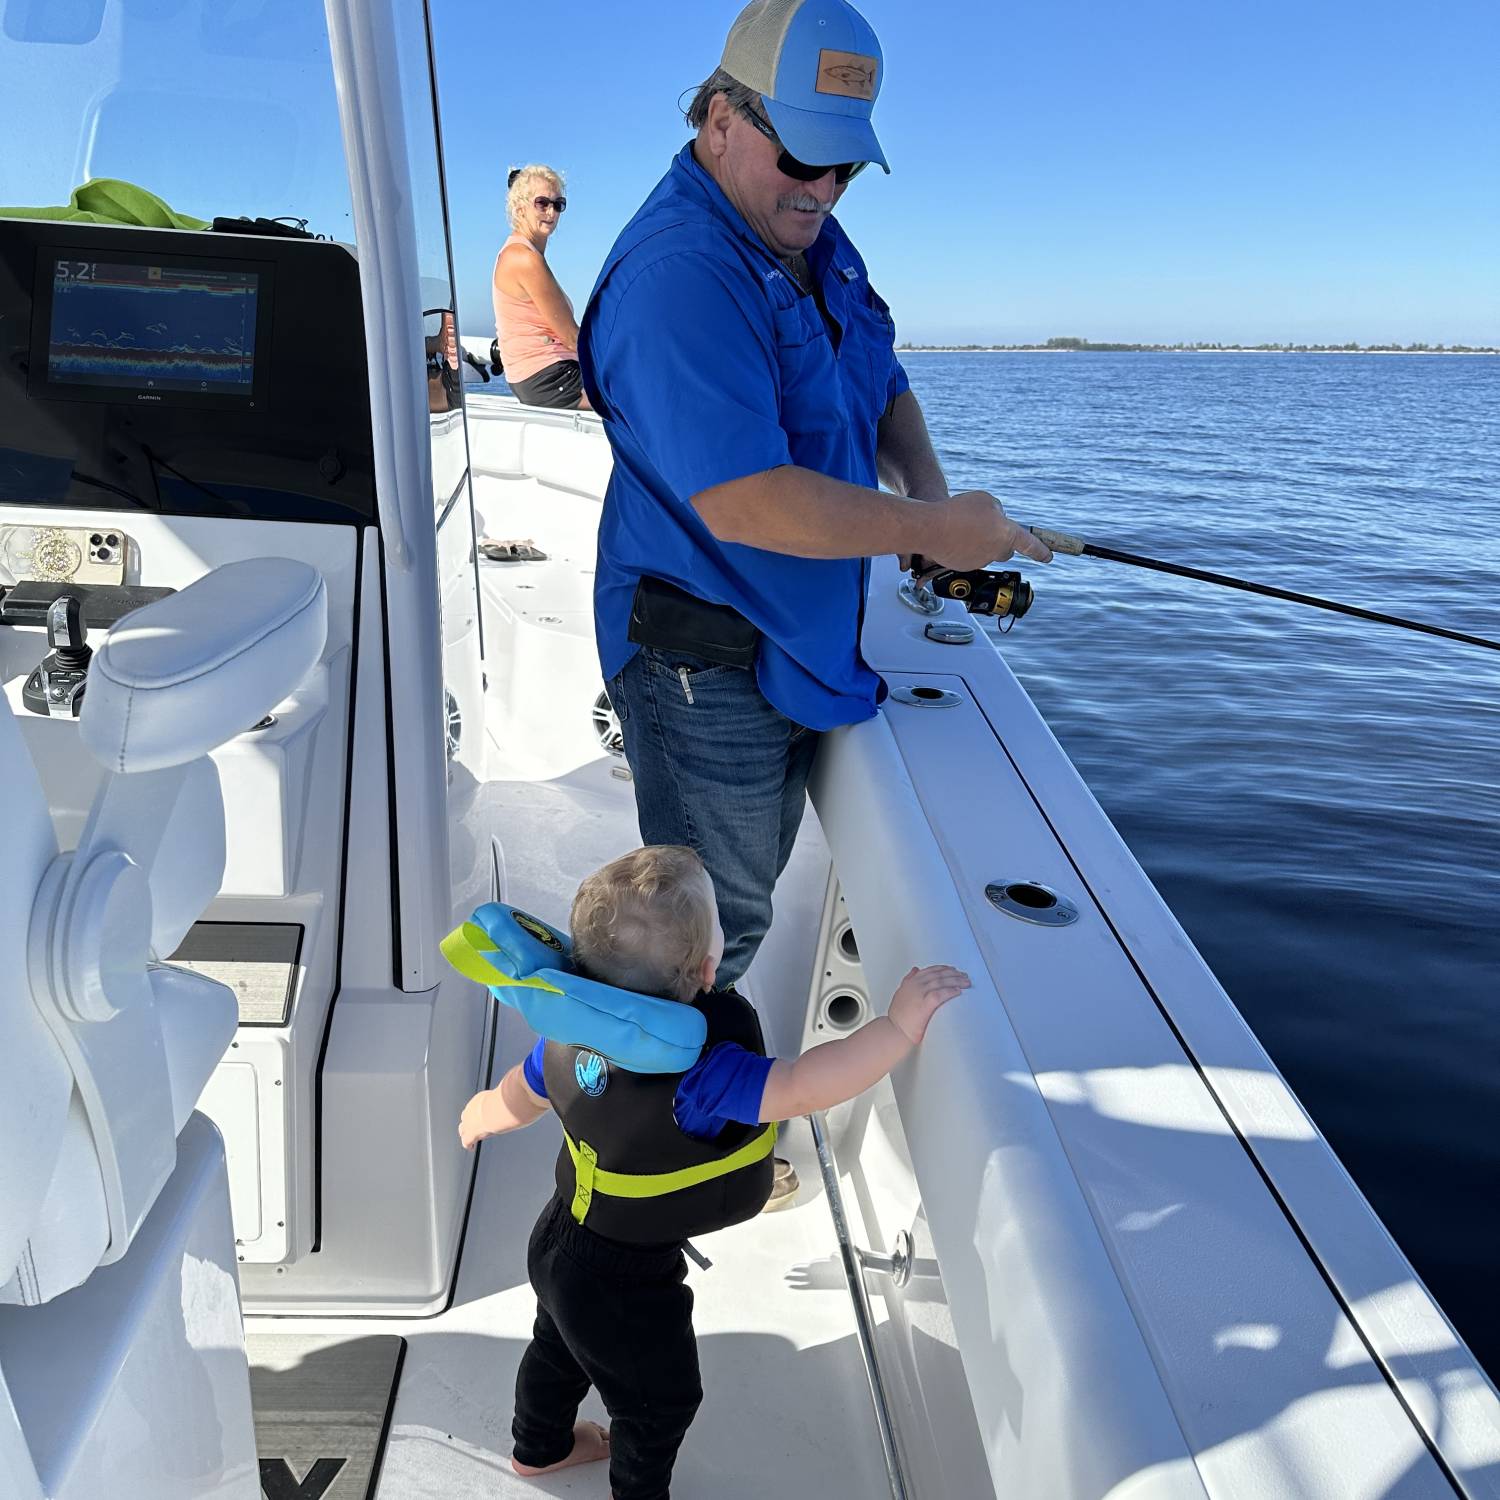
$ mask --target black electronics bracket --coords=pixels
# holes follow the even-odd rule
[[[175,592],[173,588],[154,586],[87,584],[65,581],[25,580],[0,591],[0,625],[19,626],[44,626],[48,624],[50,608],[59,598],[70,597],[79,600],[82,628],[107,628],[129,613]]]

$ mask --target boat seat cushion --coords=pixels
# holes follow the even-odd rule
[[[298,560],[268,556],[220,566],[179,592],[139,609],[116,623],[92,659],[80,717],[80,735],[89,751],[112,772],[140,772],[183,764],[249,730],[298,686],[322,655],[327,623],[327,586],[318,570]]]

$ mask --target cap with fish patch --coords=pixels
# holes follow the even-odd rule
[[[720,67],[739,82],[761,94],[768,117],[789,154],[810,165],[873,161],[890,171],[870,120],[882,80],[883,61],[878,39],[867,21],[846,0],[754,0],[740,12],[728,35]]]

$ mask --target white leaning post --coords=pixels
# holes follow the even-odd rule
[[[326,632],[326,586],[316,569],[289,559],[257,559],[229,565],[117,623],[93,658],[77,733],[106,771],[75,851],[59,853],[46,800],[12,711],[0,708],[0,783],[6,790],[7,878],[0,886],[0,1281],[0,1493],[81,1500],[103,1482],[122,1500],[178,1500],[259,1494],[222,1143],[193,1107],[237,1027],[237,1001],[224,985],[163,963],[218,892],[224,869],[224,814],[217,772],[207,752],[247,730],[297,687],[321,656]],[[142,1373],[161,1407],[141,1411]]]
[[[447,770],[444,737],[432,730],[444,721],[440,607],[425,369],[420,266],[398,49],[405,35],[392,0],[324,0],[348,173],[363,300],[381,547],[389,566],[386,579],[387,633],[395,779],[402,791],[393,817],[399,880],[400,988],[413,993],[434,989],[444,976],[438,944],[451,923]],[[407,61],[427,77],[426,55]]]

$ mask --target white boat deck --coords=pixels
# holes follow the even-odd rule
[[[803,1185],[795,1206],[704,1238],[694,1244],[712,1264],[707,1271],[688,1261],[706,1400],[679,1456],[673,1494],[687,1497],[882,1497],[887,1491],[880,1446],[834,1233],[807,1125],[796,1121],[784,1132],[782,1150],[795,1163]],[[608,1497],[607,1464],[584,1466],[538,1480],[522,1480],[509,1467],[513,1383],[536,1309],[524,1265],[531,1226],[550,1195],[559,1128],[550,1115],[528,1130],[482,1143],[455,1295],[449,1308],[430,1320],[246,1318],[253,1359],[258,1337],[325,1337],[356,1347],[374,1335],[398,1334],[407,1344],[374,1500],[499,1500],[530,1495]],[[522,1055],[532,1039],[515,1012],[501,1010],[493,1080]],[[339,1350],[325,1345],[306,1371],[310,1390],[326,1383]],[[296,1370],[284,1375],[278,1406],[296,1405]],[[581,1415],[608,1421],[592,1394]],[[329,1500],[363,1500],[353,1489],[346,1498],[335,1484]]]
[[[846,1290],[826,1269],[836,1245],[806,1126],[797,1125],[786,1134],[805,1187],[797,1206],[702,1239],[697,1248],[714,1264],[707,1272],[689,1262],[706,1399],[679,1458],[673,1493],[687,1498],[880,1496],[886,1492],[879,1445]],[[550,1118],[518,1135],[493,1139],[481,1146],[475,1197],[453,1306],[438,1318],[399,1326],[408,1346],[375,1500],[460,1500],[535,1495],[608,1497],[607,1465],[580,1467],[538,1480],[521,1480],[510,1470],[512,1394],[536,1306],[524,1270],[527,1240],[537,1212],[548,1199],[559,1130]],[[394,1329],[392,1324],[340,1325],[349,1338]],[[591,1395],[582,1414],[606,1422],[604,1410]],[[507,1036],[501,1057],[514,1056],[518,1038]]]
[[[545,561],[493,562],[480,555],[481,579],[488,604],[500,603],[531,623],[541,620],[585,638],[593,646],[592,587],[596,547],[592,531],[581,532],[567,513],[559,515],[558,494],[532,479],[507,479],[482,474],[475,477],[476,509],[484,518],[484,535],[496,540],[531,540],[548,555]],[[592,504],[591,520],[597,517],[597,503]]]

